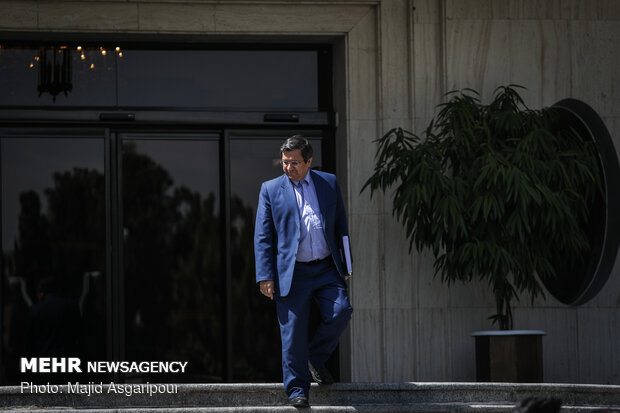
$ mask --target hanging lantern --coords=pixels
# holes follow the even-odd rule
[[[44,93],[50,93],[55,103],[56,96],[62,92],[66,96],[72,89],[72,69],[71,50],[65,47],[53,47],[49,48],[40,48],[39,53],[39,78],[38,87],[39,97]]]

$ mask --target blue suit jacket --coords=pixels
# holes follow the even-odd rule
[[[275,280],[275,293],[283,297],[289,294],[292,281],[295,263],[300,237],[300,217],[293,186],[289,178],[284,174],[279,177],[263,183],[261,187],[255,225],[254,244],[256,268],[256,282],[268,280]],[[345,273],[340,252],[343,235],[348,235],[347,221],[341,193],[335,175],[323,172],[309,170],[314,184],[321,213],[326,240],[339,273],[344,277]]]

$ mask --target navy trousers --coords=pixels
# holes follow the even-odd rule
[[[308,367],[308,362],[317,367],[323,366],[337,346],[340,336],[346,327],[353,311],[349,301],[346,285],[330,258],[317,264],[296,263],[290,293],[285,297],[275,297],[278,319],[280,326],[282,346],[282,360],[284,388],[289,397],[304,396],[308,397],[311,379]],[[320,312],[320,325],[309,343],[308,328],[311,305],[313,299],[317,301]]]

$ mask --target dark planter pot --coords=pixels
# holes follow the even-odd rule
[[[471,334],[475,339],[476,363],[476,378],[478,382],[503,382],[526,383],[539,383],[543,381],[542,337],[547,333],[539,330],[508,330],[504,331],[481,331]]]

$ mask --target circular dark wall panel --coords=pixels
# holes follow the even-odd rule
[[[575,99],[564,99],[552,106],[557,109],[560,120],[564,125],[571,127],[585,139],[589,139],[594,142],[598,150],[600,167],[602,172],[604,193],[591,206],[592,213],[586,229],[589,236],[592,252],[581,268],[570,268],[564,267],[556,268],[558,275],[557,279],[545,282],[546,289],[555,297],[564,303],[572,305],[581,305],[594,297],[600,292],[610,275],[614,265],[620,242],[620,170],[617,154],[610,134],[599,115],[588,104]]]

